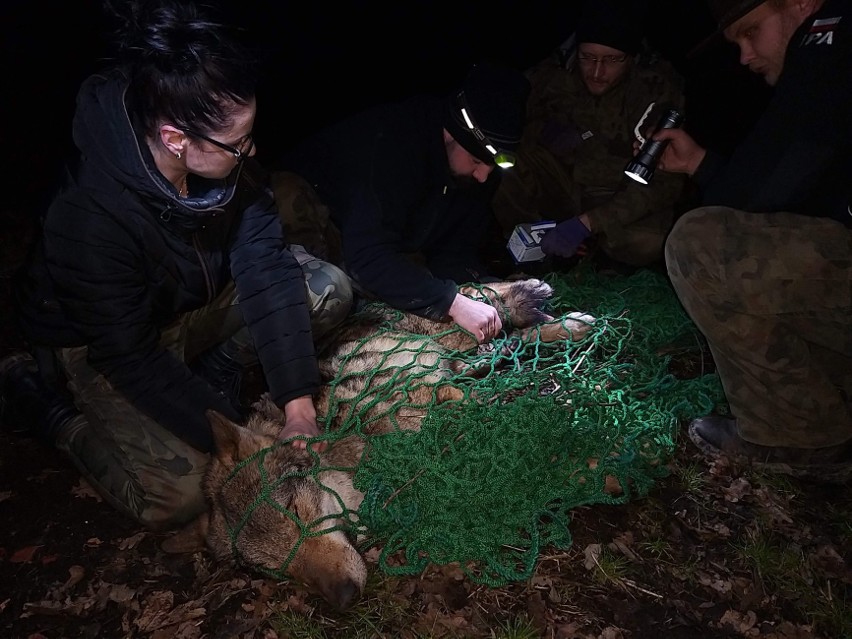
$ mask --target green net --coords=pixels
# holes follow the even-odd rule
[[[703,342],[663,275],[645,269],[628,276],[601,274],[582,264],[567,274],[544,277],[554,290],[548,311],[561,319],[578,310],[594,316],[592,327],[580,340],[546,343],[534,331],[524,340],[508,336],[496,340],[492,348],[450,353],[435,340],[402,331],[403,315],[376,303],[349,320],[366,328],[364,338],[336,343],[330,380],[318,405],[326,406],[327,439],[332,443],[354,436],[365,443],[363,455],[353,471],[355,487],[366,495],[357,512],[350,511],[338,497],[341,512],[330,516],[361,536],[360,550],[379,546],[379,567],[387,574],[418,574],[427,566],[457,563],[472,581],[494,587],[530,577],[544,547],[567,548],[571,543],[571,511],[581,505],[618,504],[645,495],[666,472],[674,451],[679,421],[709,413],[723,405],[724,395],[716,372],[702,370]],[[273,503],[277,486],[310,473],[319,484],[329,461],[304,470],[264,479],[257,504]],[[298,522],[302,532],[290,558],[306,538],[329,532],[322,522]],[[364,435],[381,423],[387,434]]]
[[[571,544],[570,513],[577,506],[600,503],[618,504],[647,493],[657,479],[664,476],[675,446],[679,420],[707,414],[725,400],[717,375],[711,372],[674,375],[671,358],[682,349],[697,355],[701,350],[700,336],[681,307],[666,278],[648,270],[629,276],[603,275],[582,267],[566,275],[544,277],[555,289],[550,311],[557,317],[579,309],[597,317],[591,332],[578,343],[544,344],[534,340],[505,349],[497,342],[491,372],[483,378],[460,378],[465,400],[431,405],[419,432],[401,431],[373,437],[355,476],[355,486],[366,493],[358,514],[362,531],[369,534],[362,547],[380,546],[379,566],[388,574],[418,574],[430,563],[441,565],[456,562],[476,582],[495,587],[531,576],[538,555],[547,545],[565,549]],[[481,353],[455,356],[483,358]]]

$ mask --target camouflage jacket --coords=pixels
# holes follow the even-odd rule
[[[604,233],[614,242],[625,225],[637,224],[656,230],[666,230],[671,223],[673,206],[681,194],[685,181],[684,176],[657,172],[649,186],[642,185],[625,176],[624,167],[633,156],[634,128],[651,102],[684,110],[683,81],[670,64],[660,59],[634,61],[621,83],[602,96],[594,96],[589,93],[575,67],[562,65],[553,55],[528,71],[533,88],[528,104],[527,120],[520,150],[520,165],[527,163],[524,173],[542,176],[562,182],[563,192],[571,193],[569,202],[559,201],[565,208],[558,212],[540,211],[543,218],[562,219],[583,213],[588,214],[594,233]],[[546,139],[553,128],[569,133],[571,143],[555,152]],[[658,107],[641,128],[652,127],[660,112]]]

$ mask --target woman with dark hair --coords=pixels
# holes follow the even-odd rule
[[[89,481],[112,504],[152,529],[174,528],[205,509],[200,483],[214,441],[204,412],[211,409],[240,420],[239,382],[243,368],[259,360],[269,392],[286,414],[280,437],[302,447],[319,432],[312,398],[320,382],[313,341],[348,315],[352,295],[346,275],[285,241],[274,201],[254,152],[256,60],[231,29],[203,14],[197,4],[121,2],[117,64],[85,80],[78,95],[72,133],[79,153],[68,166],[66,180],[43,218],[41,235],[16,287],[21,326],[33,353],[12,355],[0,363],[3,421],[8,426],[28,428],[46,442],[66,452]],[[62,392],[67,384],[74,404]]]

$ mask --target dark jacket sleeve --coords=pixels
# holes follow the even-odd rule
[[[712,182],[715,177],[723,170],[727,159],[720,154],[712,150],[708,149],[703,160],[698,167],[692,178],[699,187],[705,191]]]
[[[437,278],[425,268],[412,260],[405,250],[407,242],[403,236],[404,228],[400,228],[399,222],[417,213],[415,203],[391,197],[386,189],[380,198],[374,182],[353,188],[350,209],[341,229],[344,258],[348,273],[358,284],[389,305],[431,319],[444,319],[458,290],[454,282]],[[387,224],[384,220],[396,218],[393,224]]]
[[[248,184],[241,196],[250,200],[243,213],[230,253],[231,271],[237,288],[240,309],[254,341],[272,399],[280,406],[297,397],[315,394],[319,389],[320,379],[313,342],[304,277],[300,266],[285,244],[282,227],[271,191],[263,185],[263,176],[256,172],[243,177]]]
[[[427,266],[435,277],[451,280],[458,284],[472,282],[493,281],[480,257],[482,253],[486,230],[489,226],[494,215],[489,202],[498,181],[498,176],[495,172],[487,183],[476,189],[476,194],[459,194],[455,206],[449,209],[449,231],[426,252]]]
[[[335,157],[327,163],[321,183],[320,198],[328,196],[333,218],[341,231],[345,267],[350,276],[362,287],[393,307],[433,319],[444,319],[457,292],[455,282],[435,276],[411,257],[438,235],[444,235],[443,226],[447,223],[446,210],[452,196],[449,190],[449,178],[440,125],[430,120],[427,109],[421,110],[416,102],[404,110],[377,111],[344,124],[330,135],[341,142],[335,147]]]

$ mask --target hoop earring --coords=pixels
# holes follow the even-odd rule
[[[179,159],[181,159],[181,153],[179,150],[176,154],[176,158]]]

